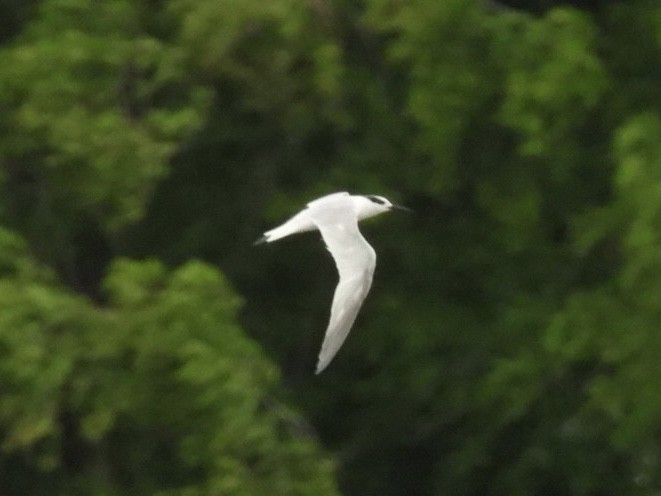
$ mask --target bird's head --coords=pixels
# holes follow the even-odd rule
[[[354,196],[356,203],[356,210],[359,220],[367,218],[392,210],[399,210],[410,211],[410,209],[394,204],[384,197],[376,195],[361,195],[359,196]]]

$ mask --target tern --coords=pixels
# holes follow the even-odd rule
[[[318,359],[316,374],[320,373],[328,366],[345,340],[370,289],[376,263],[376,253],[359,231],[358,221],[396,209],[409,211],[409,209],[392,203],[384,197],[375,195],[351,195],[346,192],[338,192],[317,199],[307,204],[306,208],[281,225],[265,232],[254,244],[269,243],[296,233],[319,230],[327,248],[335,261],[339,275],[339,281],[334,293],[329,322]]]

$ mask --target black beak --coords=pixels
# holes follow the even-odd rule
[[[413,210],[409,208],[402,206],[394,204],[392,204],[390,208],[395,210],[399,210],[407,212],[413,212]]]

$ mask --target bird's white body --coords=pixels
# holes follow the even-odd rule
[[[392,208],[392,204],[388,201],[384,199],[386,203],[382,204],[376,203],[365,196],[355,195],[351,195],[345,192],[331,194],[320,198],[307,204],[306,208],[281,225],[264,233],[264,237],[263,241],[269,243],[293,234],[320,229],[313,220],[314,215],[327,209],[349,208],[355,213],[356,222],[385,212]],[[350,219],[337,219],[342,222]],[[381,197],[372,196],[377,199],[378,197],[381,201]]]
[[[306,208],[281,225],[266,232],[258,242],[271,242],[296,233],[315,230],[319,230],[327,247],[334,259],[339,273],[339,282],[336,288],[331,309],[330,320],[319,356],[316,373],[320,373],[331,361],[345,340],[370,289],[376,262],[376,253],[358,230],[358,221],[386,212],[394,208],[399,208],[383,197],[371,195],[363,196],[341,192],[328,195],[308,203]]]

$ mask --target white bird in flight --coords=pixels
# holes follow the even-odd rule
[[[296,233],[315,230],[319,230],[326,245],[335,261],[339,275],[339,282],[335,290],[329,321],[317,363],[316,374],[324,370],[336,354],[345,340],[370,289],[376,262],[376,253],[358,230],[358,221],[395,209],[406,210],[410,209],[393,204],[384,197],[373,195],[351,195],[346,192],[339,192],[322,197],[307,204],[306,208],[281,225],[266,232],[255,244],[269,243]]]

